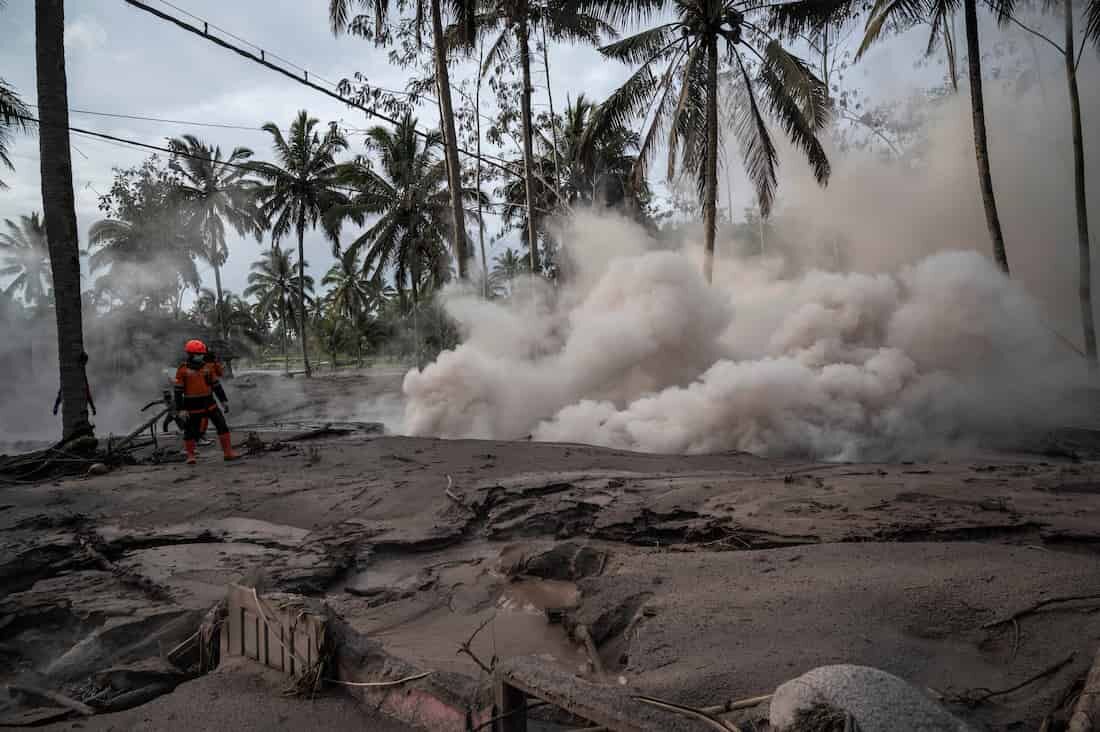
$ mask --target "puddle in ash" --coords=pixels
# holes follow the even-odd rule
[[[579,600],[579,591],[575,583],[556,580],[523,580],[510,583],[502,594],[498,602],[498,608],[507,611],[522,611],[543,614],[548,609],[577,607]]]

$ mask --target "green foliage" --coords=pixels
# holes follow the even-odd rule
[[[202,239],[194,218],[183,204],[179,191],[181,180],[177,172],[154,155],[135,168],[115,169],[115,178],[109,192],[100,198],[99,207],[107,217],[93,223],[89,231],[89,269],[99,274],[93,282],[98,302],[109,307],[120,305],[143,311],[177,307],[182,293],[188,287],[198,289],[200,280],[194,259],[202,253]]]
[[[12,277],[3,290],[4,297],[13,298],[18,294],[23,304],[40,308],[49,303],[52,279],[45,227],[38,213],[19,217],[18,223],[6,218],[4,222],[7,231],[0,233],[0,277]]]
[[[642,117],[648,119],[634,172],[637,180],[644,179],[654,155],[662,141],[669,151],[668,174],[670,180],[681,170],[695,174],[702,199],[707,155],[719,153],[707,149],[708,130],[704,112],[710,96],[723,96],[728,88],[708,82],[707,66],[713,53],[728,70],[732,88],[726,103],[744,160],[745,169],[756,190],[761,210],[769,214],[776,190],[777,151],[769,130],[768,118],[776,122],[806,156],[818,181],[825,184],[831,169],[817,136],[829,120],[828,93],[822,81],[801,61],[780,44],[757,29],[770,21],[770,5],[741,4],[723,0],[681,0],[673,3],[654,0],[617,0],[600,4],[604,18],[648,18],[661,11],[674,10],[675,19],[600,48],[604,56],[639,66],[632,76],[601,105],[589,133],[595,137]],[[809,23],[813,18],[787,23]],[[718,148],[722,148],[720,124]]]

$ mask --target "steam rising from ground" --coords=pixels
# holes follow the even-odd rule
[[[465,343],[405,378],[405,431],[413,435],[582,442],[634,450],[678,453],[735,450],[842,460],[931,456],[958,445],[1018,445],[1035,433],[1073,420],[1074,391],[1089,385],[1082,359],[1054,331],[1076,334],[1071,177],[1058,139],[1020,141],[1005,132],[993,150],[1015,277],[1008,280],[991,263],[977,188],[964,97],[932,120],[918,164],[884,163],[868,155],[837,161],[833,182],[825,193],[805,185],[793,162],[784,170],[790,181],[786,221],[777,223],[793,246],[762,256],[735,258],[736,242],[720,242],[715,286],[707,288],[700,277],[699,236],[690,236],[679,251],[667,251],[631,222],[582,214],[573,219],[562,239],[576,268],[576,277],[556,292],[529,282],[508,302],[487,302],[451,291],[445,304],[466,335]],[[1022,102],[993,94],[991,119],[1019,119],[997,111]],[[843,239],[843,261],[824,241]],[[841,261],[856,272],[832,272]],[[1090,97],[1086,117],[1100,106]],[[1061,119],[1044,123],[1061,129]]]

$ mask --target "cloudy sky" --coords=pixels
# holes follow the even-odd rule
[[[355,130],[371,124],[362,113],[117,0],[67,0],[66,5],[66,47],[71,125],[162,146],[167,138],[189,132],[226,150],[240,144],[252,148],[261,160],[270,154],[270,136],[258,128],[269,120],[285,128],[300,108],[325,121],[336,120]],[[327,0],[276,3],[269,0],[176,0],[173,5],[311,71],[310,75],[334,82],[360,71],[375,85],[403,90],[407,71],[390,65],[385,53],[362,39],[333,37],[327,25]],[[141,163],[149,151],[74,134],[72,140],[78,218],[82,236],[100,214],[96,207],[98,194],[110,188],[113,167],[128,167]],[[33,0],[9,0],[0,17],[5,42],[0,47],[0,76],[15,86],[26,102],[35,103]],[[556,102],[581,91],[600,99],[626,76],[626,68],[603,61],[592,48],[552,48]],[[12,151],[16,172],[0,172],[10,189],[0,193],[0,220],[41,209],[37,139],[27,137],[16,140]],[[239,293],[244,287],[249,266],[262,246],[251,240],[234,240],[223,277],[227,288]],[[306,239],[307,260],[317,277],[331,264],[330,246],[315,232]],[[231,129],[122,119],[79,113],[74,110],[241,126],[249,129]],[[438,115],[427,105],[419,115],[425,124],[435,126]],[[149,3],[180,18],[182,13],[157,0]],[[352,152],[362,151],[362,135],[352,135]],[[212,287],[212,276],[203,264],[204,280]]]

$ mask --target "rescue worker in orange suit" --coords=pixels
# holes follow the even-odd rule
[[[208,350],[204,357],[204,361],[214,374],[220,380],[224,375],[224,371],[221,362],[213,352]],[[201,425],[199,432],[200,436],[198,440],[198,445],[210,445],[210,441],[205,439],[209,420],[208,416],[202,416]]]
[[[229,430],[224,414],[215,401],[215,395],[227,412],[229,408],[228,400],[214,369],[205,361],[206,347],[200,340],[190,340],[185,347],[187,359],[177,370],[174,391],[174,400],[177,414],[186,419],[185,444],[188,464],[196,464],[196,445],[204,417],[208,418],[215,424],[225,461],[234,460],[240,457],[232,448]]]

